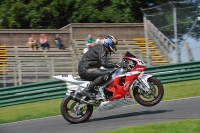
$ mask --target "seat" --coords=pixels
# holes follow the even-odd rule
[[[84,79],[79,76],[78,77],[74,77],[75,80],[80,81],[89,81],[85,79]]]

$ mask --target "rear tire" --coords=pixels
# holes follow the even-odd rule
[[[69,97],[68,96],[64,97],[61,103],[60,109],[61,111],[61,113],[64,119],[73,124],[80,123],[87,121],[91,116],[93,112],[93,106],[91,105],[86,105],[86,106],[81,108],[77,114],[76,110],[74,110],[74,106],[75,106],[77,102],[76,102]]]
[[[141,89],[137,86],[138,87],[133,88],[133,94],[136,101],[140,104],[144,106],[151,107],[149,106],[153,106],[157,104],[162,100],[164,93],[164,89],[162,83],[155,77],[151,77],[148,79],[148,83],[150,87],[150,91],[147,93],[146,93]]]

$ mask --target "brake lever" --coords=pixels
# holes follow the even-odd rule
[[[123,67],[121,65],[117,64],[116,67],[117,65],[117,69]]]

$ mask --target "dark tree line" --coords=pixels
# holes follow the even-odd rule
[[[140,10],[141,6],[143,8],[149,7],[149,3],[159,4],[168,2],[168,0],[0,0],[0,28],[3,29],[55,29],[60,28],[70,23],[127,23],[142,22],[142,18],[143,16]]]

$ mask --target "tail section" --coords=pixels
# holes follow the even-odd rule
[[[71,75],[57,75],[52,77],[56,78],[54,79],[58,79],[65,82],[75,85],[85,88],[86,86],[90,84],[90,81],[82,80],[74,79],[76,78]]]

